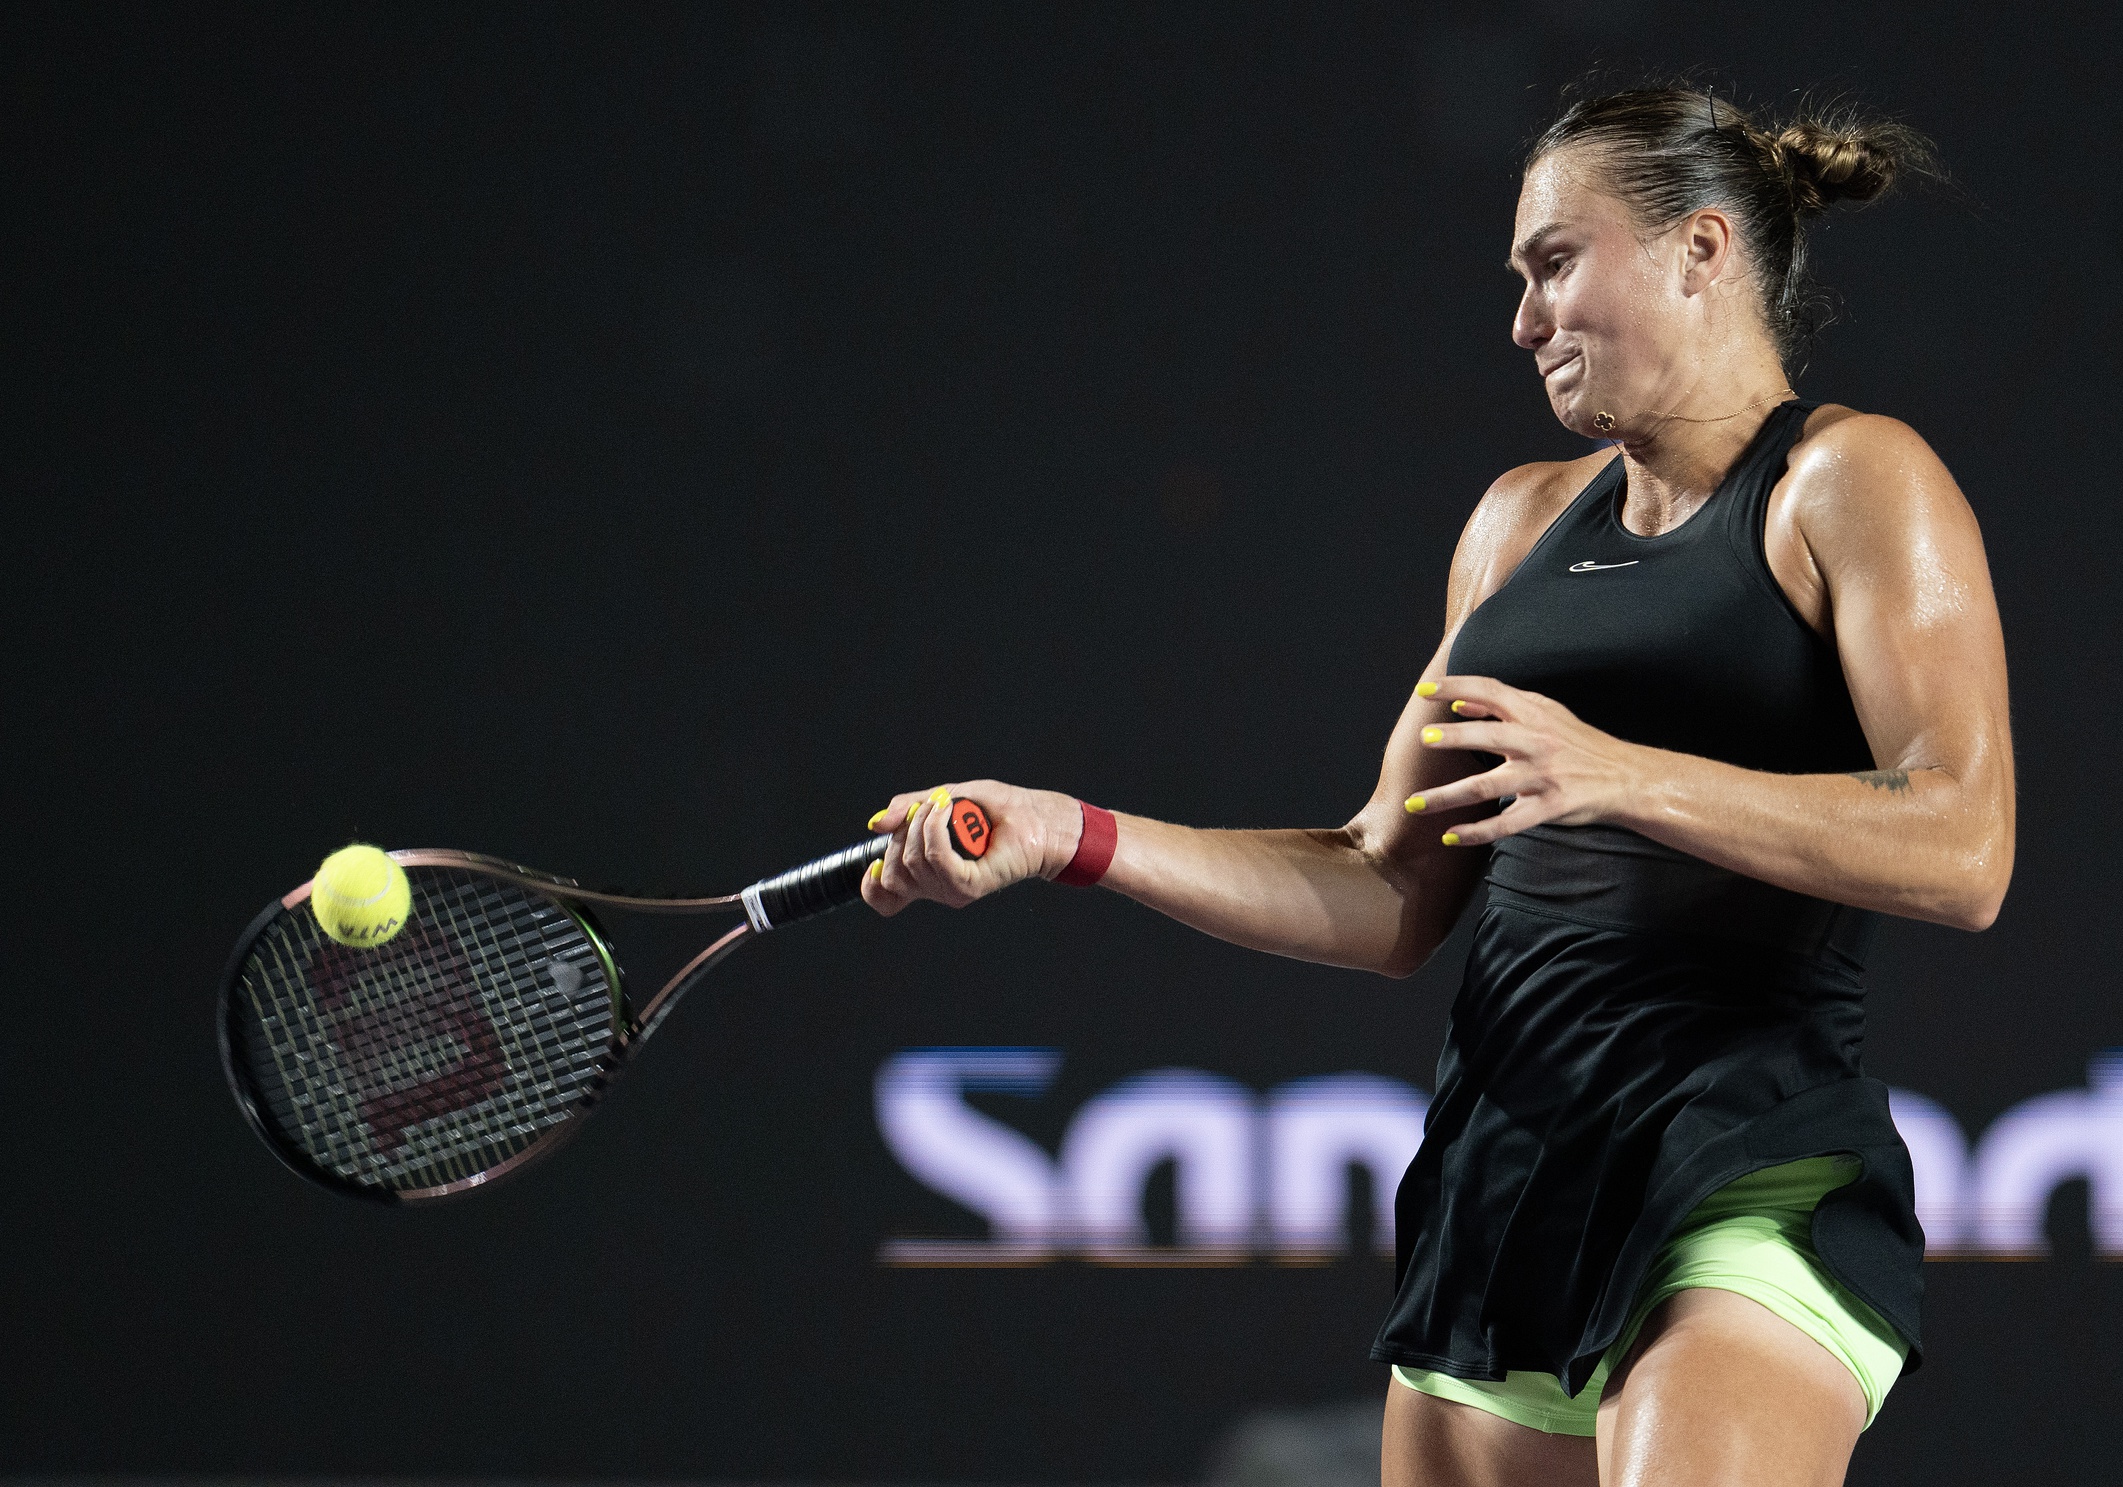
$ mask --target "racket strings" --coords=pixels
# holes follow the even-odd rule
[[[282,1138],[283,1147],[341,1180],[396,1191],[430,1189],[467,1181],[511,1159],[594,1097],[614,1041],[614,991],[597,948],[570,914],[542,896],[453,869],[415,869],[409,926],[387,946],[353,951],[325,940],[307,909],[284,912],[256,940],[241,977],[242,1026],[231,1043],[258,1095],[259,1114]]]

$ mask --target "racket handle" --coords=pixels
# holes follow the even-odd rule
[[[879,835],[751,885],[739,895],[754,932],[764,932],[822,914],[860,900],[862,880],[871,863],[882,857],[892,841],[890,835]],[[984,855],[992,838],[992,827],[983,809],[972,800],[956,799],[951,802],[950,834],[954,850],[962,857],[974,860]]]

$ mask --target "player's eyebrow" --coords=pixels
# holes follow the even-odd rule
[[[1558,221],[1552,221],[1536,229],[1521,241],[1506,260],[1506,268],[1515,272],[1519,271],[1522,264],[1530,260],[1544,239],[1562,230],[1564,224]]]

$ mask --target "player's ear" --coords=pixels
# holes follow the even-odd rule
[[[1709,207],[1693,212],[1676,227],[1681,253],[1682,290],[1689,295],[1699,294],[1728,276],[1734,266],[1735,236],[1732,221],[1721,208]]]

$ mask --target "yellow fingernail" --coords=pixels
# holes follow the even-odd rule
[[[906,822],[911,824],[919,807],[923,803],[920,799],[908,805]]]
[[[1426,802],[1424,797],[1420,795],[1413,795],[1404,802],[1405,810],[1411,813],[1421,812],[1426,808]]]
[[[1436,743],[1442,740],[1442,732],[1440,728],[1433,726],[1424,728],[1420,737],[1424,743]]]
[[[1449,846],[1456,846],[1460,844],[1461,838],[1457,832],[1446,832],[1441,839],[1443,844]]]
[[[881,879],[883,868],[883,864],[881,860],[872,861],[867,874],[874,879]]]
[[[889,806],[874,814],[867,823],[868,828],[874,831],[889,812]]]
[[[1456,700],[1450,704],[1450,710],[1457,715],[1463,711],[1464,701]]]
[[[940,808],[947,808],[951,799],[948,787],[938,787],[931,795],[931,800]]]
[[[1432,682],[1422,682],[1417,685],[1415,690],[1418,697],[1427,698],[1434,696],[1439,690],[1439,684]]]

